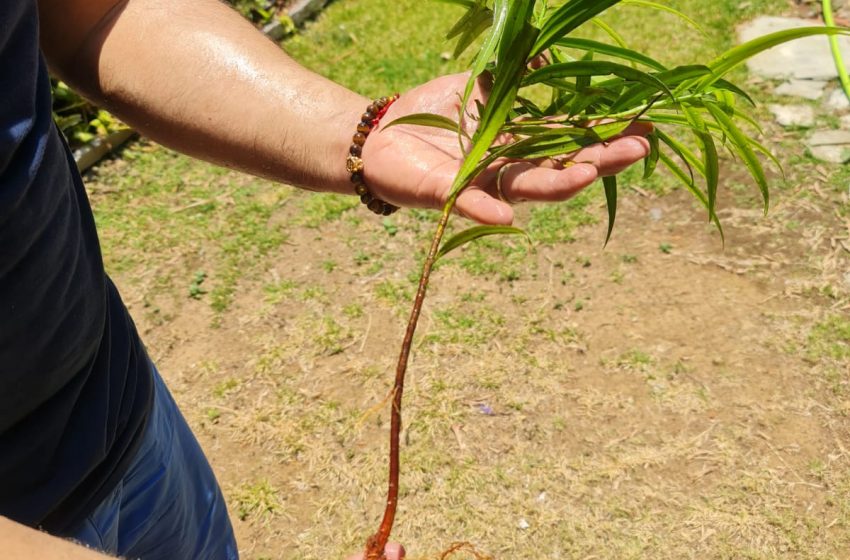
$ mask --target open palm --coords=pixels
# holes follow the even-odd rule
[[[457,135],[447,130],[421,126],[403,125],[382,129],[385,125],[402,116],[418,113],[433,113],[457,120],[462,97],[468,78],[467,73],[439,77],[404,94],[391,106],[378,128],[370,134],[363,149],[366,182],[376,196],[399,206],[439,208],[444,204],[455,176],[460,168],[463,158]],[[456,210],[463,215],[484,224],[510,224],[513,220],[513,210],[506,201],[558,201],[568,199],[599,177],[618,173],[630,165],[646,157],[650,149],[648,141],[643,137],[652,129],[647,124],[634,124],[623,135],[607,143],[589,146],[558,160],[516,161],[499,161],[482,173],[457,199]],[[468,110],[475,111],[475,99],[486,101],[486,85],[479,84],[474,92]],[[500,167],[505,167],[501,179],[501,200],[497,191],[497,179]],[[465,122],[471,134],[477,121],[466,118]]]

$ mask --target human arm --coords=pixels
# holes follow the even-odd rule
[[[0,515],[0,548],[3,552],[3,558],[9,560],[106,560],[108,557],[86,548],[14,522]]]
[[[353,193],[344,165],[355,126],[369,100],[299,66],[234,12],[215,0],[39,0],[42,23],[42,45],[54,72],[93,100],[105,106],[146,135],[177,150],[233,168],[315,190]],[[363,152],[366,179],[375,195],[400,206],[439,207],[445,198],[460,157],[455,140],[438,133],[424,133],[405,127],[370,135]],[[565,169],[540,168],[537,163],[514,167],[505,175],[504,190],[511,200],[559,200],[570,197],[601,174],[610,174],[643,157],[649,149],[646,141],[633,137],[590,148],[576,160],[592,162]],[[457,115],[457,91],[462,91],[466,80],[450,75],[405,93],[385,117],[386,122],[404,114],[426,111]],[[494,173],[486,174],[457,201],[459,212],[486,223],[508,223],[514,218],[510,206],[496,198]]]

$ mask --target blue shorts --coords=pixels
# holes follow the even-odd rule
[[[157,371],[154,367],[154,401],[143,440],[134,461],[118,486],[76,530],[64,536],[111,555],[144,560],[238,560],[238,551],[222,494],[205,456]]]

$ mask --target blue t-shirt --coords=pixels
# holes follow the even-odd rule
[[[66,145],[52,121],[51,94],[46,65],[40,52],[36,0],[1,0],[0,5],[0,515],[59,533],[74,528],[115,486],[127,468],[143,433],[152,397],[152,368],[133,324],[114,286],[105,274],[91,210],[79,175]]]

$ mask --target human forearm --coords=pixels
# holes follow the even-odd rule
[[[0,516],[0,548],[3,552],[3,558],[10,560],[43,560],[47,559],[62,560],[104,560],[108,558],[93,551],[19,524]]]
[[[151,138],[183,152],[227,166],[317,190],[353,192],[343,165],[354,127],[368,100],[300,67],[228,7],[214,0],[129,0],[110,10],[110,0],[96,0],[102,7],[102,17],[97,24],[89,9],[77,16],[90,31],[77,38],[50,39],[62,35],[70,9],[47,9],[54,0],[42,0],[43,44],[55,73]]]

